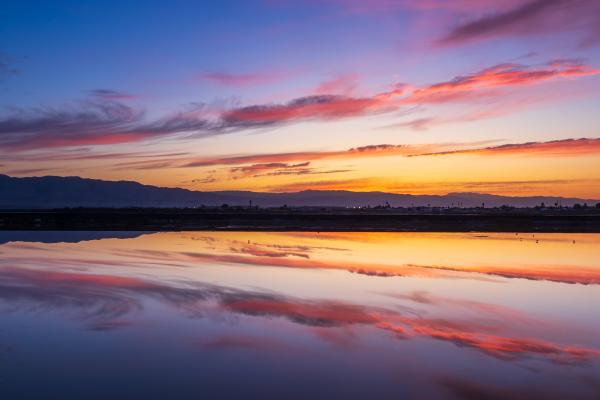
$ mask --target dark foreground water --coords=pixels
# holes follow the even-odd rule
[[[204,398],[517,399],[600,399],[600,235],[588,234],[279,233],[207,232],[166,233],[0,232],[0,399],[200,399]]]

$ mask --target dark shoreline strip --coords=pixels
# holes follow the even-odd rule
[[[0,212],[0,230],[58,230],[87,231],[180,231],[189,230],[272,231],[351,231],[444,232],[554,232],[577,233],[600,233],[600,214],[581,215],[507,214],[417,214],[379,213],[375,214],[327,213],[225,212],[185,212],[156,210],[148,211],[139,210],[63,211],[12,211]]]

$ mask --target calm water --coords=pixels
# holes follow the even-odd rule
[[[566,399],[600,399],[600,234],[465,234],[389,233],[250,233],[231,232],[139,233],[48,233],[0,232],[0,399],[156,399],[243,398]]]

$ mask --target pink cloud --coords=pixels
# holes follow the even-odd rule
[[[304,120],[317,119],[327,120],[369,115],[394,111],[405,105],[416,105],[443,103],[478,99],[482,97],[499,96],[505,94],[496,90],[506,88],[537,84],[551,80],[581,77],[600,74],[600,70],[591,67],[578,60],[563,59],[551,61],[541,66],[528,66],[511,63],[499,64],[467,75],[455,77],[451,80],[420,87],[411,87],[407,85],[395,85],[392,90],[365,97],[354,97],[338,95],[324,95],[303,97],[281,104],[272,104],[254,105],[226,111],[222,116],[224,124],[229,127],[246,128],[258,127]],[[349,78],[343,78],[339,81],[325,83],[325,89],[334,89],[347,84]]]
[[[515,86],[529,85],[560,78],[573,78],[600,74],[600,70],[594,69],[578,60],[562,59],[551,61],[544,65],[537,67],[530,67],[518,64],[508,63],[496,65],[465,76],[459,76],[449,81],[442,82],[415,89],[410,97],[406,99],[407,102],[420,104],[427,103],[447,102],[472,95],[483,90]]]
[[[342,74],[325,81],[319,84],[314,90],[315,94],[319,95],[338,94],[347,95],[347,96],[352,94],[356,88],[358,84],[358,74]]]
[[[312,120],[335,120],[393,112],[408,106],[473,101],[486,97],[506,95],[506,89],[562,79],[571,79],[600,74],[599,70],[577,60],[562,59],[535,66],[529,66],[511,63],[500,64],[447,81],[416,87],[395,84],[390,90],[367,96],[358,97],[347,95],[312,95],[298,98],[282,103],[258,104],[210,112],[204,107],[199,106],[157,119],[147,119],[143,109],[135,108],[113,99],[120,94],[109,93],[64,109],[48,108],[18,109],[0,121],[0,148],[21,151],[43,148],[106,145],[135,142],[181,134],[185,137],[201,137],[219,135],[246,129],[255,129]],[[353,77],[343,76],[322,84],[318,90],[348,91],[352,89]],[[417,128],[427,126],[427,120],[410,125]]]

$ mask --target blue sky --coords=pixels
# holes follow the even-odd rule
[[[600,99],[600,51],[600,5],[592,0],[529,1],[525,0],[482,1],[344,0],[306,1],[264,0],[260,1],[86,1],[7,1],[0,17],[0,153],[11,154],[1,165],[1,172],[19,176],[37,174],[78,175],[108,179],[130,179],[149,183],[205,190],[227,189],[282,190],[289,188],[343,188],[355,190],[423,191],[436,192],[454,189],[470,182],[494,182],[493,191],[507,181],[503,194],[519,192],[518,180],[534,182],[526,192],[600,195],[596,181],[589,182],[581,169],[598,162],[598,120],[595,109]],[[533,142],[559,149],[542,154],[527,146],[519,156],[486,151],[453,157],[462,168],[449,176],[440,157],[427,157],[427,168],[395,150],[390,154],[374,153],[368,157],[314,156],[293,161],[309,162],[310,167],[277,166],[262,174],[239,176],[239,168],[253,165],[222,165],[217,160],[242,155],[276,155],[262,158],[264,164],[283,157],[278,153],[333,152],[376,145],[413,146],[413,152],[434,148],[439,152]],[[544,173],[520,172],[532,163],[545,171],[558,163],[563,167],[553,174],[572,183],[558,186]],[[201,167],[183,167],[197,160],[214,160]],[[82,164],[85,154],[94,154],[98,161]],[[490,170],[487,178],[467,170]],[[133,162],[143,156],[146,161],[142,168]],[[499,166],[515,165],[509,174]],[[573,139],[588,139],[584,148]],[[389,172],[409,169],[413,175]]]

